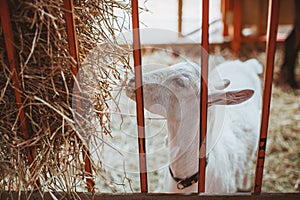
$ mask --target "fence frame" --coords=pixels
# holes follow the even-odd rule
[[[269,200],[280,200],[295,199],[299,199],[300,193],[272,193],[256,195],[246,194],[235,194],[227,195],[229,194],[209,195],[204,195],[192,194],[188,195],[178,194],[163,194],[145,193],[123,194],[104,194],[94,193],[96,194],[88,193],[84,193],[80,192],[76,194],[76,198],[84,199],[105,200],[171,200],[169,199],[176,200],[200,200],[198,199],[205,200],[256,200],[260,199]],[[38,192],[29,195],[24,192],[18,193],[20,192],[9,192],[5,191],[0,193],[0,199],[17,199],[24,200],[33,199],[33,200],[37,199],[52,200],[54,196],[58,199],[62,199],[67,198],[66,194],[61,192],[52,192],[51,194],[48,192],[42,194]]]
[[[273,199],[300,198],[300,193],[265,194],[261,194],[261,190],[267,137],[271,95],[272,89],[272,81],[274,69],[274,62],[279,11],[279,0],[269,0],[267,40],[266,49],[266,69],[263,92],[263,104],[261,128],[259,144],[255,177],[254,194],[244,194],[212,196],[201,195],[201,199],[257,199],[257,195],[266,199]],[[138,139],[140,167],[141,193],[148,193],[146,151],[144,109],[142,79],[142,62],[140,38],[139,25],[139,13],[138,0],[132,0],[133,47],[134,63],[136,87]],[[30,131],[26,124],[26,120],[23,108],[23,103],[21,95],[18,91],[19,85],[17,74],[18,68],[18,62],[15,56],[15,50],[13,46],[13,37],[7,0],[0,0],[0,6],[1,20],[5,37],[5,42],[9,63],[20,119],[21,130],[25,138],[29,137]],[[202,48],[207,51],[202,54],[202,65],[201,92],[201,100],[201,141],[204,142],[206,134],[206,129],[207,117],[207,91],[208,57],[208,14],[209,0],[203,0],[202,37]],[[83,198],[106,199],[158,199],[168,199],[171,197],[174,199],[199,199],[198,193],[187,196],[183,195],[152,194],[130,194],[126,195],[122,194],[118,195],[98,194],[96,195],[91,193],[94,186],[94,180],[90,177],[86,177],[88,193],[77,193]],[[78,45],[76,41],[76,31],[74,17],[74,8],[71,0],[64,0],[67,29],[70,48],[69,50],[72,58],[72,71],[75,78],[78,71]],[[199,176],[204,178],[198,188],[199,193],[205,191],[205,163],[206,159],[205,154],[205,141],[204,147],[200,148],[201,155],[199,161]],[[92,175],[91,165],[89,157],[88,149],[84,149],[83,152],[86,173]],[[30,165],[34,160],[34,149],[29,148],[27,156]],[[13,197],[10,195],[20,195],[19,191],[14,193],[2,191],[0,197]],[[21,199],[27,198],[25,193],[21,191]],[[49,193],[45,193],[46,198],[53,198]],[[39,178],[36,183],[32,183],[35,187],[39,185]],[[39,193],[34,193],[31,197],[37,196],[42,195]],[[63,193],[57,193],[57,195],[63,196]],[[81,104],[79,100],[78,106],[81,108]]]

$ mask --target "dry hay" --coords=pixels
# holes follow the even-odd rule
[[[273,91],[271,107],[270,124],[269,130],[267,151],[263,182],[263,191],[270,192],[299,192],[300,174],[300,141],[299,137],[300,129],[300,93],[298,92],[284,90],[281,88],[273,87]]]
[[[63,4],[63,0],[50,0],[25,1],[9,0],[9,7],[14,35],[14,45],[19,64],[18,77],[20,90],[30,135],[27,141],[21,131],[20,120],[12,83],[12,77],[9,69],[2,26],[0,24],[0,61],[1,65],[0,78],[0,86],[1,90],[0,105],[0,190],[18,190],[33,191],[35,183],[39,180],[41,184],[37,189],[42,190],[60,190],[67,191],[70,195],[80,183],[83,188],[86,187],[84,179],[87,174],[85,174],[83,159],[81,154],[85,141],[81,135],[86,134],[78,131],[75,120],[82,120],[72,107],[74,77],[71,70],[71,63]],[[99,111],[97,115],[100,123],[102,133],[110,134],[108,108],[106,102],[111,98],[109,86],[117,80],[122,81],[116,68],[117,62],[125,71],[128,66],[128,52],[117,45],[115,35],[123,29],[123,19],[114,15],[115,8],[120,10],[126,16],[131,6],[123,2],[98,0],[87,0],[85,1],[75,1],[75,21],[79,47],[79,63],[83,61],[89,51],[98,44],[102,44],[101,54],[102,62],[98,64],[97,85],[98,93],[92,94],[83,94],[82,99],[91,102],[86,97],[97,100],[92,102],[95,109]],[[35,158],[33,162],[29,167],[26,153],[29,148],[33,149]],[[114,82],[109,81],[113,76]],[[106,60],[108,56],[110,60]]]
[[[269,123],[268,142],[266,156],[266,161],[264,170],[263,185],[262,190],[265,192],[300,192],[300,136],[299,138],[300,130],[300,90],[293,90],[285,85],[280,85],[276,84],[280,78],[280,68],[283,61],[283,49],[278,46],[275,58],[275,78],[272,91],[272,96],[270,118]],[[298,59],[296,70],[296,74],[299,74],[300,66],[300,59]],[[264,58],[266,54],[262,53],[260,56]]]

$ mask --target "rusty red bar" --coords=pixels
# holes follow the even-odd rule
[[[134,63],[136,95],[136,109],[137,115],[138,135],[139,157],[140,172],[140,176],[141,192],[146,193],[148,192],[147,179],[147,173],[146,150],[145,130],[144,113],[143,91],[142,78],[142,73],[141,50],[140,40],[139,23],[139,19],[138,0],[131,0],[132,11],[132,15],[133,37],[133,51]]]
[[[198,193],[202,193],[205,192],[205,185],[206,151],[206,143],[207,121],[207,104],[208,96],[207,98],[208,92],[208,56],[209,48],[208,50],[209,42],[209,31],[208,33],[209,25],[209,0],[203,0],[202,3],[202,39],[201,46],[202,44],[201,55],[201,86],[200,107],[201,111],[200,118],[200,142],[199,149],[200,153],[199,162],[199,176],[198,189]]]
[[[178,0],[178,37],[182,37],[182,14],[183,4],[183,0]]]
[[[69,47],[69,52],[71,57],[72,57],[71,61],[72,71],[74,78],[76,78],[78,73],[78,64],[79,62],[77,37],[76,32],[75,22],[73,1],[71,0],[64,0],[64,8],[66,9],[65,14],[66,23],[67,27],[67,31]],[[93,178],[91,177],[92,175],[92,170],[88,147],[84,146],[82,151],[82,155],[85,163],[85,173],[86,173],[88,177],[86,179],[87,184],[88,192],[92,192],[95,184]],[[82,108],[81,101],[79,97],[81,95],[79,90],[78,81],[74,81],[74,93],[76,105],[76,110],[80,116],[82,113]]]
[[[261,129],[259,143],[257,160],[255,178],[254,193],[261,193],[262,182],[265,157],[265,153],[267,140],[268,124],[269,122],[270,104],[272,88],[272,83],[274,68],[274,61],[276,46],[276,42],[278,23],[279,14],[280,0],[269,0],[268,19],[267,39],[266,48],[266,68],[264,80],[263,101],[262,115],[261,124]]]
[[[18,78],[18,70],[19,72],[18,62],[16,58],[16,54],[14,46],[13,47],[14,42],[13,33],[11,23],[9,10],[7,0],[0,0],[0,9],[1,21],[3,29],[6,48],[10,69],[11,75],[12,75],[13,87],[16,99],[16,101],[19,113],[21,129],[23,135],[25,140],[29,139],[30,132],[29,134],[29,129],[25,115],[22,98],[20,92],[19,93],[20,89]],[[30,166],[33,162],[35,158],[35,150],[32,148],[27,148],[27,153],[28,165]],[[35,183],[34,187],[36,188],[40,186],[40,182],[39,178],[38,178]],[[32,174],[33,173],[32,168],[30,170]]]
[[[223,29],[223,36],[226,37],[229,35],[228,23],[227,19],[228,17],[228,13],[230,9],[231,0],[221,0],[221,6],[222,20],[224,28]]]
[[[65,15],[66,23],[67,27],[67,31],[69,47],[69,51],[70,55],[73,59],[71,60],[72,64],[72,71],[74,75],[77,75],[78,69],[78,45],[77,40],[75,23],[74,12],[74,8],[73,1],[69,0],[64,0],[63,3],[64,1]]]
[[[233,13],[234,17],[233,22],[234,30],[233,35],[233,39],[231,45],[231,47],[234,53],[236,54],[239,52],[242,38],[241,32],[242,28],[242,1],[240,0],[233,0]]]

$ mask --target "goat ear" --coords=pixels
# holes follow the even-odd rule
[[[244,89],[246,90],[232,91],[223,91],[211,94],[208,95],[208,106],[217,105],[232,105],[239,104],[249,99],[253,96],[254,92],[255,91],[248,89]]]

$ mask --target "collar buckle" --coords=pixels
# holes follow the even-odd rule
[[[198,182],[198,177],[196,178],[195,176],[193,180],[191,180],[187,179],[179,181],[178,183],[177,181],[177,189],[182,190],[192,185],[193,185]]]
[[[182,181],[181,181],[177,183],[177,189],[182,190],[186,187],[182,184]]]

